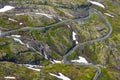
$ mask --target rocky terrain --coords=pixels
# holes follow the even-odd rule
[[[6,80],[7,75],[10,80],[10,76],[15,78],[12,80],[57,80],[61,79],[51,75],[53,74],[60,75],[59,73],[61,73],[68,77],[71,80],[120,80],[119,75],[120,77],[120,20],[120,0],[92,0],[93,2],[88,1],[90,0],[0,0],[0,80]],[[84,64],[82,65],[65,64],[64,59],[65,55],[72,50],[66,59],[67,61],[76,60],[81,56],[85,59],[83,62],[81,61],[75,64]],[[96,66],[101,70],[101,74],[96,78],[98,79],[93,79],[96,73],[96,69],[91,66],[83,66],[88,63],[92,64]],[[109,28],[104,19],[98,14],[96,10],[100,11],[103,15],[109,22],[112,27],[112,34]],[[6,6],[11,6],[11,9],[7,11],[2,10]],[[84,45],[80,45],[89,41],[99,39],[99,37],[101,40],[91,42]],[[104,40],[100,38],[105,38],[106,34],[110,34]],[[95,2],[98,2],[102,4],[95,5]]]

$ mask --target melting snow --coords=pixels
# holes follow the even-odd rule
[[[45,16],[49,18],[53,18],[52,15],[47,14],[43,13],[36,13],[34,14],[39,14]]]
[[[49,18],[53,18],[52,15],[47,14],[43,13],[34,13],[36,14],[45,16]],[[27,13],[18,13],[20,14],[15,14],[18,15],[25,15]]]
[[[22,21],[21,23],[20,21],[19,25],[23,25]]]
[[[94,1],[88,1],[91,3],[100,7],[104,8],[106,7],[102,4],[98,2]]]
[[[11,38],[12,38],[17,42],[18,42],[23,45],[25,45],[29,48],[30,48],[29,44],[26,44],[22,42],[19,38],[22,36],[20,35],[11,35],[11,37],[9,36],[6,37]]]
[[[20,14],[15,14],[18,15],[25,15],[25,13],[18,13]]]
[[[19,43],[24,45],[24,44],[21,40],[17,38],[13,38],[16,42],[20,42]]]
[[[29,44],[26,44],[27,48],[30,48]]]
[[[13,37],[17,37],[18,38],[22,36],[20,35],[10,35]]]
[[[78,60],[71,60],[71,62],[76,62],[88,64],[88,61],[83,57],[82,58],[80,55]]]
[[[106,15],[111,17],[115,17],[114,16],[108,13],[103,13]]]
[[[19,22],[17,20],[10,18],[7,19],[14,22]]]
[[[5,76],[7,77],[3,77],[6,79],[17,79],[15,77]]]
[[[9,6],[4,6],[4,7],[0,9],[0,12],[6,12],[6,11],[14,9],[15,7],[10,6],[8,5]]]
[[[80,42],[76,41],[74,42],[77,44]]]
[[[52,76],[54,76],[60,79],[65,80],[71,80],[71,79],[65,76],[61,73],[58,73],[58,75],[50,73],[48,73]]]
[[[63,21],[61,18],[58,20]]]
[[[33,68],[36,67],[44,67],[42,66],[36,65],[24,64],[27,68],[32,69],[30,70],[40,71],[40,69]]]
[[[26,67],[32,70],[39,71],[41,70],[39,69],[33,68],[31,67]]]
[[[62,61],[54,60],[52,60],[56,63],[62,63]]]
[[[54,60],[50,62],[54,63],[52,64],[58,63],[62,63],[62,61]]]
[[[70,27],[70,25],[66,25],[68,26],[69,29]]]
[[[75,38],[76,34],[75,32],[72,32],[72,36],[73,40],[76,40],[76,36]]]
[[[76,34],[73,30],[72,35],[72,39],[76,42],[74,43],[78,44],[78,42],[76,38]]]
[[[45,59],[49,59],[48,58],[45,51],[43,51],[43,56],[44,54]]]

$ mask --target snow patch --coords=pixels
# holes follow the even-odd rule
[[[45,51],[43,51],[43,56],[44,54],[45,59],[49,59],[48,58]]]
[[[77,60],[71,60],[71,62],[75,62],[88,64],[88,61],[83,57],[79,56],[79,59]]]
[[[14,22],[19,22],[17,20],[10,18],[7,19]]]
[[[15,7],[7,5],[8,6],[4,6],[4,7],[0,9],[0,12],[4,12],[14,9]]]
[[[5,76],[7,77],[3,77],[6,79],[17,79],[15,77]]]
[[[36,65],[26,64],[22,64],[29,67],[38,67],[42,68],[43,66]]]
[[[76,36],[75,38],[76,34],[75,32],[72,32],[72,36],[73,40],[76,40]]]
[[[104,8],[106,7],[102,4],[98,2],[94,1],[88,1],[91,3],[100,7]]]
[[[65,76],[61,73],[58,73],[58,75],[50,73],[48,73],[52,76],[54,76],[60,79],[65,80],[71,80],[71,79]]]
[[[21,23],[20,21],[19,25],[23,25],[22,21]]]
[[[22,36],[20,35],[12,35],[10,36],[20,38]]]
[[[63,21],[61,18],[58,20]]]
[[[70,25],[67,25],[69,29],[70,27],[71,29]]]
[[[80,42],[76,41],[74,42],[77,44]]]
[[[103,13],[106,15],[110,17],[114,17],[114,16],[108,13]]]
[[[53,59],[55,60],[51,61],[53,64],[58,63],[62,63],[62,61],[60,61]]]
[[[33,68],[31,67],[26,67],[29,69],[37,71],[40,71],[40,69]]]
[[[29,44],[26,44],[27,48],[30,48]]]
[[[42,69],[38,69],[44,67],[42,66],[36,65],[24,64],[27,68],[32,70],[39,71]],[[35,68],[38,67],[39,67],[39,68]]]
[[[17,15],[25,15],[25,13],[20,13],[18,14],[14,14]]]
[[[75,42],[77,45],[79,43],[76,38],[76,34],[77,35],[73,30],[72,34],[72,38]]]
[[[49,18],[53,18],[53,15],[51,15],[43,13],[35,13],[33,14],[41,15],[45,16]],[[15,14],[18,15],[24,15],[28,13],[18,13],[20,14]]]
[[[42,15],[48,17],[49,18],[53,18],[52,15],[47,14],[43,13],[34,13],[37,14]]]
[[[24,44],[21,40],[17,38],[13,38],[16,42],[20,42],[19,43],[24,45]]]

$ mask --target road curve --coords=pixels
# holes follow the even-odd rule
[[[94,12],[95,12],[104,20],[107,25],[108,29],[109,29],[107,34],[104,36],[91,40],[81,43],[80,43],[75,46],[69,51],[68,51],[64,57],[63,58],[63,62],[67,64],[73,64],[71,62],[67,61],[67,57],[71,54],[72,54],[73,51],[80,46],[86,45],[87,44],[92,43],[96,41],[100,41],[105,39],[109,37],[111,35],[112,31],[112,27],[108,20],[105,18],[101,12],[95,9],[94,8]],[[97,70],[97,71],[93,79],[93,80],[97,80],[99,75],[101,74],[101,72],[100,68],[92,64],[80,64],[78,65],[91,66]],[[74,65],[76,65],[75,63]]]
[[[101,12],[95,9],[94,10],[100,17],[101,15],[101,18],[105,21],[108,26],[109,31],[108,32],[105,36],[104,36],[91,40],[81,43],[80,43],[75,46],[69,51],[68,51],[64,57],[63,56],[63,61],[65,64],[69,64],[78,65],[76,64],[70,63],[69,60],[68,62],[66,58],[71,54],[72,54],[72,53],[77,47],[91,43],[97,41],[103,40],[109,37],[112,32],[112,27],[109,22],[103,15]],[[14,32],[20,31],[33,30],[41,30],[47,28],[49,28],[53,26],[58,25],[69,22],[81,20],[90,18],[91,14],[91,9],[89,9],[89,15],[87,16],[74,19],[70,19],[63,21],[50,25],[42,27],[26,27],[22,28],[9,31],[3,32],[0,34],[0,37],[2,37]],[[97,70],[97,71],[93,79],[93,80],[97,80],[98,76],[102,73],[101,72],[100,68],[92,64],[78,64],[80,65],[87,66],[91,66]]]
[[[56,25],[64,24],[65,23],[70,22],[74,22],[80,20],[86,19],[90,18],[91,14],[91,9],[88,10],[89,15],[82,17],[72,19],[68,19],[57,23],[48,25],[43,27],[39,26],[35,27],[25,27],[21,28],[8,31],[4,32],[1,33],[0,36],[1,37],[5,36],[11,33],[21,31],[34,30],[40,30],[52,27]]]
[[[91,40],[81,43],[80,43],[75,46],[68,52],[66,54],[64,57],[65,59],[63,59],[64,61],[66,58],[66,56],[70,55],[78,46],[82,46],[87,44],[92,43],[96,41],[100,41],[105,39],[109,37],[111,35],[112,31],[112,27],[108,20],[105,18],[101,12],[95,9],[94,8],[95,12],[97,12],[98,15],[104,20],[107,25],[109,30],[108,29],[108,33],[104,36]]]

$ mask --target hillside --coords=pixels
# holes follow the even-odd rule
[[[95,0],[91,1],[87,0],[0,0],[0,79],[5,80],[5,76],[11,76],[15,77],[15,80],[56,80],[60,79],[51,75],[53,74],[60,75],[59,72],[66,76],[72,80],[120,80],[119,75],[120,77],[120,31],[119,33],[120,27],[120,0]],[[80,61],[76,62],[75,60],[79,59],[80,57]],[[30,68],[32,65],[32,69]]]

